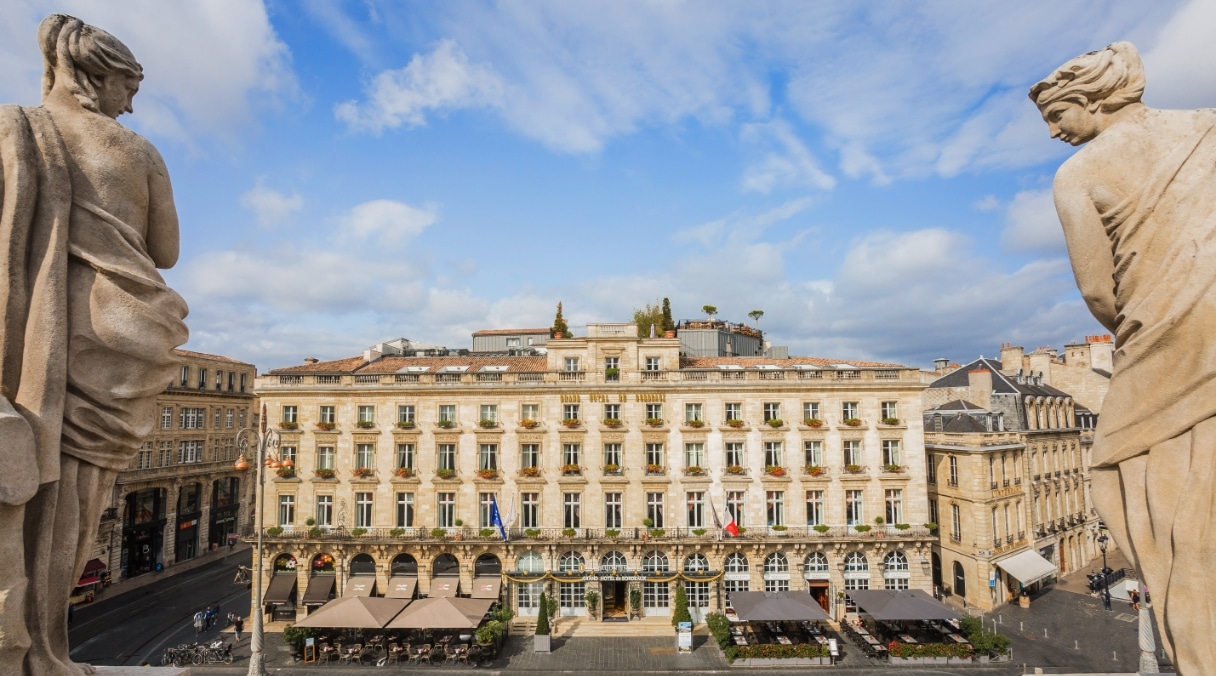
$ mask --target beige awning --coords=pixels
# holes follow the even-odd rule
[[[457,595],[459,587],[459,578],[455,577],[437,577],[431,579],[431,588],[428,597],[453,597]]]
[[[996,562],[997,566],[1001,568],[1024,585],[1029,585],[1057,572],[1057,567],[1033,550],[1027,550],[1011,557]]]
[[[386,594],[386,598],[395,598],[412,599],[414,595],[418,580],[417,577],[406,577],[402,576],[390,578]]]
[[[330,602],[296,624],[297,627],[378,629],[382,628],[408,605],[409,601],[402,599],[390,599],[371,597],[356,597],[348,596]]]
[[[295,592],[297,585],[297,577],[295,573],[288,573],[286,574],[276,574],[271,577],[270,583],[263,597],[264,604],[279,605],[288,603]]]
[[[494,601],[489,599],[439,598],[427,598],[413,603],[387,625],[386,629],[430,628],[439,629],[473,629],[478,627]]]
[[[502,581],[501,576],[488,577],[490,576],[476,577],[473,582],[473,587],[470,596],[475,599],[493,599],[497,600],[499,598]]]
[[[344,596],[357,596],[366,597],[371,596],[376,584],[376,578],[373,576],[353,576],[348,579],[344,592]]]
[[[335,585],[335,577],[332,575],[318,575],[311,578],[310,579],[302,601],[303,605],[323,605],[328,602]]]

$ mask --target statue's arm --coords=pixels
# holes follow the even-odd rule
[[[1111,245],[1098,211],[1092,200],[1087,186],[1067,167],[1062,167],[1056,178],[1054,189],[1054,201],[1062,226],[1077,285],[1085,302],[1093,315],[1101,324],[1113,333],[1117,333],[1117,314],[1114,291],[1114,268]]]
[[[180,243],[179,223],[167,168],[161,156],[149,142],[147,146],[149,161],[148,186],[149,203],[146,242],[149,254],[157,268],[164,269],[172,268],[178,260]]]

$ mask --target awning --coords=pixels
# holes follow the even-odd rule
[[[830,619],[815,598],[804,592],[758,592],[731,592],[730,597],[731,605],[740,619],[746,621],[814,621]]]
[[[96,574],[100,571],[104,570],[109,566],[101,560],[97,558],[89,560],[86,564],[82,573],[82,577]]]
[[[393,577],[389,580],[387,593],[384,595],[388,598],[395,598],[412,599],[414,595],[418,580],[416,577]]]
[[[458,594],[459,581],[459,577],[437,577],[431,579],[431,588],[428,597],[454,597]]]
[[[327,603],[335,585],[335,577],[331,575],[318,575],[310,578],[302,603],[305,605],[323,605]]]
[[[297,586],[297,576],[293,573],[288,574],[276,574],[272,576],[267,590],[263,597],[263,602],[267,604],[279,605],[288,603]]]
[[[353,576],[348,579],[344,593],[344,597],[356,596],[367,597],[371,596],[376,583],[375,576]]]
[[[349,596],[329,602],[295,625],[301,627],[324,628],[337,628],[380,629],[410,603],[408,600],[367,597],[352,597]]]
[[[470,597],[476,599],[499,599],[502,580],[501,576],[484,576],[475,578],[473,582],[473,587]]]
[[[923,590],[853,590],[845,592],[863,612],[877,620],[888,621],[936,620],[958,619],[960,615],[952,609],[937,601]]]
[[[89,577],[84,577],[79,580],[76,586],[79,587],[87,586],[96,583],[100,581],[100,578],[96,576],[87,576]]]
[[[997,566],[1016,579],[1024,585],[1029,585],[1043,578],[1057,573],[1057,567],[1033,550],[1028,550],[995,563]]]
[[[429,598],[413,602],[401,613],[389,622],[385,629],[473,629],[477,628],[494,601],[487,599],[443,598]]]

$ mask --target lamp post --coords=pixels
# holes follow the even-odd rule
[[[1102,570],[1104,586],[1103,595],[1103,603],[1105,611],[1112,611],[1111,604],[1109,586],[1109,575],[1106,556],[1108,543],[1108,539],[1105,534],[1101,534],[1097,539],[1098,546],[1103,556],[1103,566]]]
[[[263,549],[263,525],[264,519],[263,490],[264,468],[293,467],[294,463],[289,459],[280,462],[276,454],[281,440],[277,431],[267,429],[266,408],[263,403],[260,413],[258,429],[244,428],[237,433],[236,438],[239,456],[233,467],[242,471],[250,468],[250,464],[246,457],[247,451],[254,450],[254,460],[257,464],[257,474],[255,490],[256,544],[254,591],[254,611],[251,630],[251,653],[248,676],[265,676],[262,593]]]

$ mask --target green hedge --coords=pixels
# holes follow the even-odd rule
[[[888,647],[890,655],[894,657],[905,658],[943,657],[970,658],[973,654],[973,647],[965,644],[944,644],[940,643],[924,644],[906,644],[893,641]]]
[[[723,651],[729,662],[733,662],[737,659],[783,659],[806,658],[818,658],[828,656],[829,652],[828,648],[817,644],[771,645],[729,646]]]

